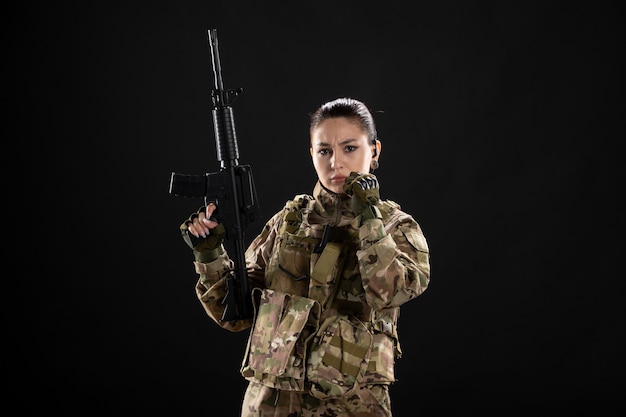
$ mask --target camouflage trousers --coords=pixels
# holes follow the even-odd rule
[[[354,393],[343,398],[327,400],[321,400],[305,392],[279,390],[254,382],[250,382],[245,394],[242,409],[241,417],[387,417],[392,417],[388,386],[379,384],[375,385],[361,385]]]

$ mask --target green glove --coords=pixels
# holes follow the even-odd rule
[[[182,236],[187,245],[195,251],[200,252],[208,252],[207,255],[210,254],[215,260],[218,256],[213,256],[221,246],[226,234],[226,231],[224,225],[220,223],[215,228],[211,229],[206,237],[197,237],[188,232],[188,225],[193,223],[194,220],[198,217],[199,213],[204,213],[207,207],[202,207],[195,213],[194,213],[186,220],[181,224],[180,228]]]
[[[343,187],[344,192],[351,196],[351,208],[356,215],[363,215],[363,220],[371,218],[380,217],[380,211],[374,206],[380,201],[379,184],[376,176],[370,173],[366,173],[352,172],[345,181]]]

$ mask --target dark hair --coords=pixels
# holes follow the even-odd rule
[[[375,123],[372,114],[366,105],[362,102],[355,99],[343,97],[322,104],[310,117],[310,131],[317,127],[320,123],[329,118],[333,118],[344,117],[355,121],[367,134],[371,143],[375,145],[377,138],[377,133]]]

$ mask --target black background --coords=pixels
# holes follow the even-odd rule
[[[217,27],[225,88],[245,88],[234,104],[241,163],[252,165],[264,222],[293,195],[311,191],[316,179],[308,151],[308,114],[325,100],[348,95],[365,101],[375,113],[383,149],[378,172],[383,197],[395,200],[421,224],[431,249],[432,281],[426,293],[403,307],[399,327],[404,355],[397,363],[397,382],[390,388],[395,416],[459,416],[473,413],[520,415],[544,411],[596,416],[624,410],[623,157],[624,124],[621,17],[613,3],[529,2],[246,2],[232,1],[58,2],[24,6],[6,18],[14,27],[5,37],[7,63],[13,70],[5,81],[7,96],[5,151],[7,258],[4,321],[10,353],[2,358],[11,397],[22,410],[54,411],[66,415],[116,415],[122,412],[238,416],[245,383],[238,373],[248,333],[229,333],[210,321],[195,297],[192,255],[180,238],[177,226],[202,202],[168,195],[170,172],[197,174],[218,171],[212,125],[210,91],[213,85],[206,30]],[[262,226],[261,221],[246,232],[250,240]]]

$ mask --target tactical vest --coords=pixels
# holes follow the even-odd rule
[[[310,392],[319,398],[337,397],[349,394],[363,382],[393,382],[393,360],[401,354],[395,327],[398,312],[392,312],[392,317],[377,318],[365,301],[356,254],[359,243],[359,230],[355,223],[334,227],[309,224],[308,217],[316,202],[310,195],[302,194],[287,202],[272,256],[266,267],[267,289],[255,289],[255,318],[241,370],[243,377],[275,388]],[[384,219],[398,205],[386,200],[378,206]]]

